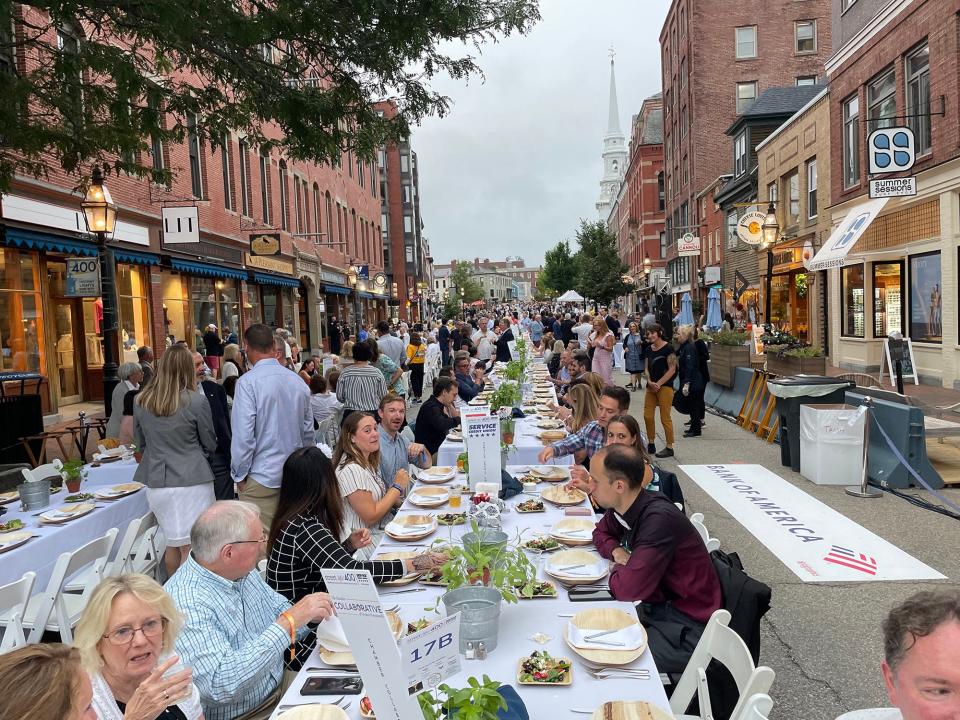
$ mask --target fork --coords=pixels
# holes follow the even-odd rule
[[[650,680],[650,673],[645,673],[633,672],[631,673],[613,670],[593,671],[588,669],[587,672],[594,680],[617,679],[631,679]]]
[[[278,711],[291,709],[302,705],[323,704],[335,705],[340,706],[340,703],[345,700],[345,696],[341,696],[335,700],[330,701],[325,703],[312,703],[292,704],[282,705],[276,708]],[[347,704],[349,706],[349,700]]]

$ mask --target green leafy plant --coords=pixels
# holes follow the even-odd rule
[[[481,585],[496,589],[506,602],[518,602],[517,591],[531,593],[536,574],[536,570],[524,553],[515,543],[487,544],[482,542],[481,529],[475,520],[470,522],[474,540],[446,546],[444,550],[449,558],[441,569],[441,577],[448,591],[471,585]]]
[[[817,346],[805,346],[801,347],[793,348],[779,354],[786,357],[805,358],[814,358],[823,357],[824,353],[821,347]]]
[[[506,701],[498,691],[501,683],[491,680],[486,674],[481,682],[474,677],[468,678],[468,687],[459,689],[452,688],[446,684],[439,685],[436,695],[428,691],[417,696],[425,720],[440,720],[445,717],[460,720],[495,720],[499,710],[508,708]]]
[[[749,336],[746,332],[730,331],[722,331],[714,334],[711,338],[712,344],[723,346],[743,346],[748,340]]]
[[[523,360],[510,360],[507,364],[504,370],[504,377],[509,380],[519,382],[523,380],[525,369],[525,364]]]
[[[526,340],[522,337],[520,337],[515,340],[515,347],[520,359],[519,361],[523,366],[524,370],[526,368],[527,360],[526,355],[527,347]]]
[[[72,480],[81,478],[82,472],[84,465],[82,460],[73,458],[62,462],[62,466],[60,471],[66,479]]]
[[[512,407],[519,403],[521,399],[521,393],[519,385],[515,382],[503,382],[490,397],[491,410],[496,411],[503,407]]]

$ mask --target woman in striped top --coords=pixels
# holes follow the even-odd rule
[[[331,462],[322,451],[312,446],[293,451],[285,462],[277,509],[268,538],[267,583],[294,603],[310,593],[327,591],[320,569],[368,570],[377,583],[397,579],[408,573],[429,571],[445,562],[446,557],[438,553],[425,553],[408,560],[360,562],[350,556],[354,551],[371,546],[370,532],[364,527],[347,533],[343,543],[337,539],[344,536],[344,505]]]
[[[368,343],[357,343],[353,349],[354,363],[344,368],[338,380],[336,389],[337,399],[344,405],[342,419],[344,423],[352,412],[377,412],[381,398],[387,394],[388,390],[382,371],[370,364],[374,353]]]

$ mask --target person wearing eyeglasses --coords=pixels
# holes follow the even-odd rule
[[[95,588],[76,628],[74,645],[78,648],[84,668],[90,675],[93,691],[93,706],[99,720],[197,720],[203,717],[199,693],[193,684],[191,670],[178,665],[179,659],[172,652],[182,621],[170,597],[154,579],[139,574],[126,574],[105,579]]]

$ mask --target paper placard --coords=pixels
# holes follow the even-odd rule
[[[499,488],[501,481],[500,446],[500,417],[495,415],[482,418],[471,419],[464,432],[464,436],[467,449],[469,466],[469,482],[472,489],[480,482],[495,483]]]
[[[334,367],[333,359],[329,357],[322,358],[322,372],[325,378],[329,371]]]
[[[519,360],[520,358],[516,348],[516,341],[510,339],[507,343],[511,356],[511,360]]]
[[[417,700],[409,694],[399,649],[390,629],[378,592],[368,571],[351,571],[322,569],[321,572],[364,684],[364,691],[369,697],[379,720],[422,720],[422,714]]]
[[[426,690],[433,690],[444,680],[458,673],[461,669],[459,649],[460,612],[446,617],[419,631],[404,637],[401,641],[401,649],[403,660],[403,669],[406,676],[409,694],[415,695]]]

